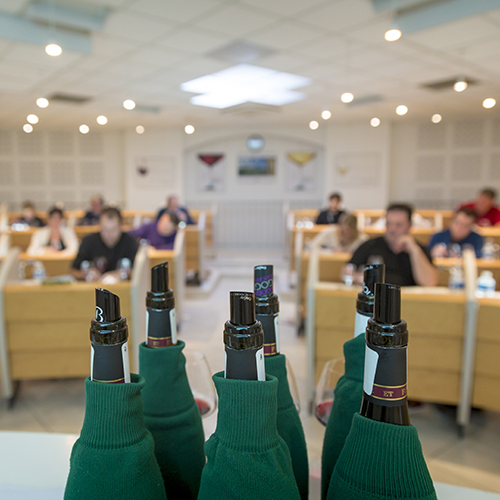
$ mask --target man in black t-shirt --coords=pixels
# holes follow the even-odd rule
[[[386,282],[402,286],[435,286],[438,281],[438,273],[432,262],[428,249],[419,244],[410,233],[411,225],[412,210],[410,206],[402,204],[393,204],[388,207],[386,215],[386,232],[384,236],[371,239],[361,245],[353,254],[350,263],[357,266],[359,272],[356,276],[356,282],[362,282],[362,271],[365,264],[377,262],[386,264]]]
[[[100,232],[89,235],[83,239],[76,257],[72,265],[72,274],[79,280],[97,281],[109,276],[122,277],[123,272],[129,274],[138,248],[137,240],[132,236],[121,231],[122,219],[120,211],[113,207],[107,207],[102,210],[100,217]],[[129,268],[117,269],[124,259],[128,259]],[[89,266],[81,266],[86,260]]]
[[[332,193],[329,198],[329,205],[328,209],[321,212],[318,216],[316,220],[316,224],[337,224],[340,218],[345,212],[341,208],[342,199],[340,193]]]

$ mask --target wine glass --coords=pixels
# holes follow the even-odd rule
[[[300,413],[300,399],[296,381],[292,367],[289,361],[286,357],[286,364],[287,376],[290,392],[294,403],[298,413]]]
[[[206,357],[203,352],[195,350],[185,349],[184,353],[186,360],[186,372],[190,386],[192,392],[202,419],[210,416],[215,410],[217,406],[217,397],[215,388],[212,379],[212,374]]]
[[[331,413],[334,397],[334,390],[339,380],[345,372],[345,367],[344,358],[336,358],[327,362],[323,370],[316,388],[315,411],[315,416],[322,424],[326,426]]]

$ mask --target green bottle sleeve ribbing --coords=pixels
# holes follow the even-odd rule
[[[85,381],[86,401],[85,416],[80,436],[73,447],[70,459],[70,469],[64,496],[64,500],[166,500],[166,495],[160,471],[154,455],[154,445],[152,436],[144,425],[141,391],[145,383],[144,378],[135,374],[131,374],[131,383],[113,384],[93,382],[88,377]]]
[[[424,459],[416,428],[412,426],[403,426],[379,422],[354,414],[351,429],[333,472],[329,487],[327,500],[437,500],[432,480]]]
[[[274,377],[268,375],[265,381],[249,381],[224,378],[224,373],[220,372],[213,376],[219,398],[219,406],[216,431],[205,445],[207,462],[203,471],[198,500],[251,500],[262,499],[285,500],[300,500],[300,495],[294,478],[290,454],[287,445],[278,433],[276,420],[277,416],[277,402],[278,380]]]
[[[278,433],[288,446],[292,461],[292,465],[295,478],[300,494],[302,500],[307,500],[309,492],[309,472],[306,442],[302,425],[299,415],[290,392],[287,375],[286,362],[286,357],[282,354],[278,355],[265,357],[265,366],[266,374],[274,376],[278,379],[278,399],[277,422]]]
[[[331,476],[350,430],[353,416],[360,411],[362,401],[363,391],[364,366],[366,341],[364,335],[359,335],[344,344],[345,374],[340,378],[334,391],[334,399],[330,416],[326,427],[323,445],[322,458],[321,495],[322,500],[326,499]]]
[[[144,420],[146,427],[152,434],[155,445],[155,453],[163,478],[168,500],[196,500],[198,493],[202,470],[205,464],[204,433],[200,414],[190,388],[185,369],[185,358],[182,352],[185,346],[184,342],[178,341],[176,345],[157,349],[149,348],[143,342],[139,347],[139,358],[140,374],[146,379],[146,385],[142,391],[144,410]]]

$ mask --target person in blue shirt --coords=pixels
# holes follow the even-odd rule
[[[178,197],[175,195],[170,195],[167,200],[167,204],[166,208],[160,209],[157,215],[157,220],[167,211],[176,215],[180,222],[183,222],[188,225],[194,225],[195,223],[191,217],[188,211],[187,207],[181,206],[179,203]]]
[[[447,257],[456,256],[455,245],[460,245],[460,252],[465,245],[473,245],[477,258],[480,258],[483,245],[483,238],[472,230],[477,219],[477,215],[471,208],[461,208],[455,214],[450,224],[449,229],[435,234],[432,238],[428,246],[432,256],[436,258],[441,257]]]

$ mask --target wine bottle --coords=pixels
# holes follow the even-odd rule
[[[400,286],[376,282],[375,290],[374,317],[368,321],[366,333],[366,346],[363,403],[360,413],[354,414],[349,432],[332,474],[326,500],[358,500],[372,498],[383,500],[438,500],[424,457],[416,428],[409,423],[406,388],[406,354],[408,339],[407,324],[401,318]]]
[[[264,332],[265,374],[278,378],[278,402],[277,423],[278,433],[287,445],[291,456],[293,473],[301,498],[307,500],[309,492],[309,472],[306,442],[298,411],[291,394],[288,379],[286,355],[280,353],[278,320],[279,306],[278,296],[273,293],[273,265],[262,265],[254,267],[254,283],[256,319],[261,322]]]
[[[354,337],[362,334],[365,335],[368,320],[373,316],[374,302],[374,291],[375,283],[381,283],[385,282],[385,264],[370,264],[365,266],[364,271],[363,290],[357,294]]]
[[[359,411],[363,394],[363,381],[365,352],[366,348],[365,333],[367,322],[373,315],[375,282],[384,282],[385,274],[385,264],[371,264],[365,266],[363,290],[357,295],[354,337],[344,344],[345,373],[338,381],[334,391],[334,401],[325,401],[318,406],[316,413],[319,420],[326,425],[322,455],[322,478],[321,499],[326,499],[332,473],[350,430],[353,415]]]
[[[165,262],[156,266],[151,269],[151,290],[147,292],[146,301],[147,312],[146,329],[146,345],[151,348],[162,348],[177,344],[177,340],[174,293],[169,287],[168,262]]]
[[[204,433],[200,413],[189,384],[186,369],[186,361],[183,351],[186,343],[176,338],[176,330],[174,300],[174,293],[168,286],[168,264],[165,262],[151,269],[151,290],[146,293],[147,321],[146,341],[139,345],[139,371],[146,381],[146,385],[142,391],[144,422],[146,427],[152,434],[155,445],[154,451],[162,476],[168,500],[193,500],[197,498],[203,467],[205,463],[204,444]]]
[[[230,295],[230,319],[226,322],[224,327],[225,361],[225,378],[232,379],[265,381],[264,346],[264,335],[261,323],[255,320],[255,300],[253,292],[242,292],[232,291]]]
[[[120,300],[118,296],[103,288],[95,288],[96,316],[91,322],[90,334],[91,346],[91,381],[107,383],[130,383],[130,375],[128,351],[128,328],[126,320],[120,313]]]
[[[279,342],[279,323],[278,319],[279,309],[279,303],[278,296],[273,293],[273,265],[261,265],[254,268],[254,285],[255,303],[256,319],[261,322],[264,333],[264,353],[265,357],[278,355],[280,353]]]
[[[406,426],[410,426],[407,397],[407,356],[408,334],[407,325],[405,321],[401,319],[401,286],[376,282],[375,288],[374,317],[368,321],[366,332],[366,345],[363,396],[360,414],[365,417],[381,422]]]

